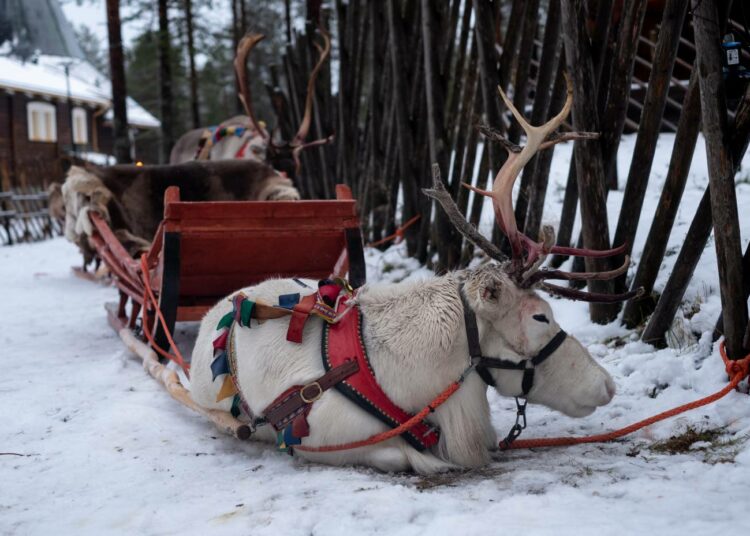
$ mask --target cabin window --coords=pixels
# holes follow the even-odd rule
[[[85,108],[75,107],[72,111],[72,121],[73,143],[79,145],[86,145],[88,141],[87,116]]]
[[[57,142],[56,108],[54,105],[42,102],[29,102],[27,108],[28,136],[30,141],[51,142]]]

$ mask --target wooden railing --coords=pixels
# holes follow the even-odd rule
[[[62,223],[51,217],[48,211],[48,196],[46,192],[39,189],[25,188],[5,192],[0,190],[0,245],[10,245],[15,243],[36,241],[62,234]]]

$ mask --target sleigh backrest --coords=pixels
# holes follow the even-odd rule
[[[348,186],[338,185],[336,200],[191,202],[180,201],[178,187],[170,187],[165,194],[164,218],[156,240],[161,241],[157,284],[160,289],[161,310],[177,308],[176,320],[197,320],[219,299],[241,288],[274,277],[302,277],[320,279],[349,272],[349,278],[353,285],[360,286],[365,280],[364,260],[356,203]]]

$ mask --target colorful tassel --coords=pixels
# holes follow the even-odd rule
[[[230,373],[229,362],[227,352],[222,350],[214,359],[211,364],[211,369],[213,377],[211,381],[215,381],[216,378],[221,375]]]

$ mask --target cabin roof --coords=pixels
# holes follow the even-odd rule
[[[104,120],[112,120],[111,84],[108,79],[85,60],[77,58],[57,56],[41,55],[34,61],[25,61],[12,57],[0,57],[0,88],[50,97],[67,99],[69,83],[71,100],[108,108]],[[132,126],[142,128],[159,128],[161,122],[131,98],[127,98],[128,123]],[[69,76],[64,72],[67,64]]]
[[[13,54],[26,57],[37,51],[42,53],[83,59],[84,55],[70,23],[64,15],[58,0],[0,0],[0,44],[10,49]]]

